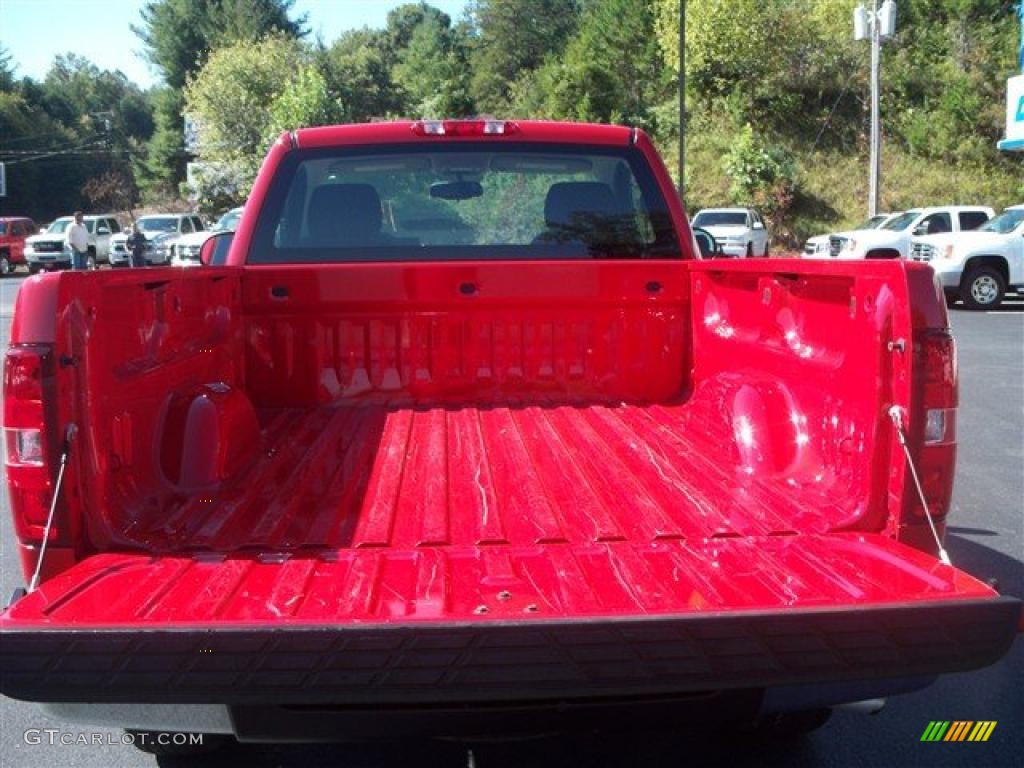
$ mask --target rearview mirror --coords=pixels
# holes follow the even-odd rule
[[[693,233],[698,245],[700,253],[703,258],[713,258],[720,257],[724,255],[720,245],[711,233],[704,229],[700,228],[694,228]]]
[[[97,234],[100,235],[107,235],[111,234],[110,230],[106,227],[101,227],[97,228]]]
[[[230,245],[234,236],[234,232],[226,231],[214,234],[207,238],[203,243],[200,250],[199,259],[201,264],[205,266],[219,266],[225,264]]]
[[[430,197],[435,198],[457,201],[480,197],[484,194],[482,186],[479,182],[471,181],[461,181],[439,182],[435,183],[430,186]]]
[[[928,235],[928,225],[923,223],[916,226],[912,231],[912,235],[917,236]]]

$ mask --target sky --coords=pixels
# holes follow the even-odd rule
[[[142,43],[130,29],[130,24],[138,24],[144,0],[0,0],[0,43],[11,55],[16,77],[43,78],[56,55],[71,52],[84,56],[102,69],[121,70],[132,81],[145,88],[158,83],[158,75],[142,57]],[[329,44],[345,30],[366,26],[383,28],[388,10],[402,4],[404,0],[296,0],[292,16],[308,15],[307,26],[310,30],[310,39],[320,38]],[[462,15],[468,0],[427,0],[456,20]]]

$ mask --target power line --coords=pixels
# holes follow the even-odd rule
[[[56,136],[67,138],[67,133],[60,131],[55,131],[49,133],[18,137],[4,142],[0,142],[0,144],[6,145],[35,140],[39,140]]]
[[[48,152],[32,157],[27,157],[6,162],[7,167],[27,162],[74,153],[75,150],[80,150],[90,146],[97,146],[103,143],[103,139],[100,140],[88,141],[84,142],[78,146],[67,150],[57,150]]]

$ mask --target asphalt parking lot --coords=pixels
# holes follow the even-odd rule
[[[647,766],[723,765],[738,766],[1017,766],[1024,751],[1024,640],[1018,639],[1009,655],[989,669],[946,677],[924,691],[894,699],[876,716],[838,711],[826,726],[796,746],[766,747],[664,731],[547,738],[510,744],[463,745],[439,743],[367,746],[338,745],[310,746],[244,745],[199,759],[161,758],[163,766],[383,766]],[[959,345],[961,385],[959,464],[947,545],[954,564],[981,578],[996,578],[1004,594],[1024,595],[1024,298],[1018,295],[997,311],[984,314],[953,310],[952,323]],[[68,746],[26,743],[27,729],[59,728],[71,732],[118,732],[56,723],[45,718],[34,706],[0,697],[0,767],[73,766],[82,768],[156,765],[156,759],[126,745]],[[920,736],[931,720],[996,720],[997,725],[987,743],[921,743]],[[0,593],[5,597],[23,583],[14,549],[5,490],[0,518]],[[19,277],[0,281],[0,343],[6,347]]]

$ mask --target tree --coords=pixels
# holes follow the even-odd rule
[[[446,30],[451,28],[451,18],[440,10],[424,2],[404,4],[393,9],[387,15],[385,32],[389,50],[395,55],[409,46],[413,36],[417,29],[427,23]]]
[[[156,102],[160,113],[148,152],[142,183],[147,195],[165,195],[184,179],[186,160],[183,140],[184,122],[181,112],[171,112],[173,104],[182,102],[181,91],[189,78],[198,72],[215,48],[241,41],[254,43],[272,30],[295,38],[305,36],[306,15],[293,20],[289,17],[295,0],[148,0],[140,12],[141,24],[131,28],[144,44],[144,55],[160,74],[174,95],[161,95]],[[162,161],[168,161],[168,165],[160,167]]]
[[[151,140],[147,143],[145,151],[135,164],[135,174],[145,199],[151,201],[176,197],[178,184],[185,178],[187,156],[183,147],[182,110],[184,105],[181,92],[166,87],[154,89],[148,96],[153,113],[154,129]]]
[[[405,111],[409,116],[435,118],[469,116],[474,111],[469,92],[469,70],[465,43],[451,27],[448,17],[442,14],[424,16],[412,30],[406,46],[398,52],[398,61],[392,72],[394,83],[403,89],[406,100]]]
[[[315,66],[307,65],[298,72],[291,80],[286,82],[283,89],[270,106],[267,138],[272,139],[283,132],[303,127],[329,124],[339,121],[343,105],[330,99],[325,79]]]
[[[388,48],[388,38],[385,31],[362,28],[345,32],[328,48],[322,48],[316,54],[319,67],[324,76],[330,98],[344,106],[344,119],[351,122],[361,122],[403,111],[401,95],[391,76],[392,56]]]
[[[215,51],[201,71],[188,82],[185,91],[186,109],[200,124],[200,160],[220,165],[236,175],[241,197],[246,195],[269,145],[283,130],[334,122],[339,119],[342,106],[330,99],[325,80],[313,63],[311,54],[295,39],[275,32],[256,44],[240,42]]]
[[[468,12],[474,21],[475,38],[470,59],[472,73],[471,94],[479,110],[497,114],[507,112],[510,104],[510,91],[514,82],[528,72],[541,66],[549,54],[561,52],[575,29],[579,15],[579,0],[475,0],[469,4]]]
[[[83,187],[82,192],[84,196],[91,204],[94,209],[112,211],[128,210],[133,219],[135,214],[131,211],[138,197],[138,190],[131,174],[122,169],[108,171],[89,179]]]
[[[655,35],[653,6],[650,0],[592,0],[584,8],[577,32],[568,43],[563,56],[551,55],[535,76],[529,73],[513,87],[513,102],[518,111],[550,118],[606,122],[624,122],[649,128],[655,128],[652,109],[670,93],[672,82],[665,77]]]
[[[167,85],[176,89],[183,88],[188,77],[199,71],[214,48],[240,41],[255,42],[272,30],[294,37],[305,36],[306,15],[292,21],[289,16],[295,0],[149,0],[140,11],[142,23],[131,28],[145,45],[144,55],[160,73]]]
[[[0,91],[10,91],[13,89],[15,80],[15,67],[12,62],[12,58],[8,49],[0,44]]]

